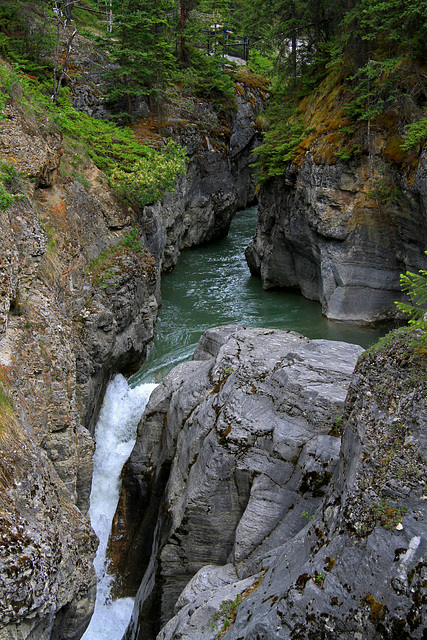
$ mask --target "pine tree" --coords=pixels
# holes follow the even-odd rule
[[[425,330],[427,329],[427,322],[426,317],[427,311],[426,307],[427,303],[427,270],[419,270],[418,274],[411,272],[407,272],[400,277],[401,288],[408,296],[410,304],[399,302],[395,302],[396,306],[403,312],[410,316],[409,323],[416,325]]]
[[[114,22],[111,37],[111,46],[113,58],[118,65],[118,69],[109,76],[114,85],[109,96],[110,102],[116,105],[122,112],[126,111],[130,116],[133,112],[136,98],[149,95],[152,103],[158,104],[158,98],[170,79],[175,63],[175,43],[173,26],[176,6],[174,0],[114,0],[113,5]]]

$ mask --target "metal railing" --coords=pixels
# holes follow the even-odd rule
[[[207,33],[207,41],[206,48],[208,53],[215,52],[220,52],[226,55],[248,61],[250,46],[248,37],[234,35],[227,37],[223,37],[221,33]]]
[[[249,38],[243,38],[239,41],[223,43],[222,45],[225,54],[234,57],[241,59],[247,62],[249,57]]]

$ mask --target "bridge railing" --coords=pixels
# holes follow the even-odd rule
[[[249,58],[249,53],[250,47],[249,38],[244,36],[240,36],[233,33],[231,36],[223,36],[221,32],[214,33],[210,32],[206,32],[207,37],[206,44],[206,49],[209,54],[215,52],[241,59],[247,62]]]

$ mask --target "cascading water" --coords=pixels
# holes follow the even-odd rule
[[[239,213],[233,221],[230,234],[223,240],[183,253],[175,270],[162,279],[162,305],[156,327],[156,333],[153,347],[142,369],[129,380],[130,386],[120,374],[108,386],[95,433],[96,447],[90,511],[92,525],[100,540],[95,566],[98,579],[97,599],[92,620],[82,640],[121,640],[132,612],[133,599],[110,600],[111,578],[108,574],[106,551],[112,521],[119,497],[119,479],[121,470],[133,447],[137,424],[155,384],[150,384],[154,380],[159,382],[173,366],[190,357],[201,333],[209,327],[229,323],[241,323],[247,326],[271,327],[297,330],[312,338],[325,338],[355,342],[367,347],[385,332],[331,323],[322,317],[320,305],[294,293],[271,291],[263,291],[260,280],[250,276],[244,257],[244,250],[253,235],[256,218],[255,207]]]
[[[95,430],[95,439],[96,445],[89,514],[92,526],[99,539],[99,545],[94,563],[97,579],[97,594],[94,614],[82,640],[120,640],[130,619],[134,599],[128,598],[112,601],[110,595],[112,578],[108,573],[108,561],[106,557],[106,550],[112,522],[119,497],[120,484],[119,480],[122,467],[129,456],[135,442],[137,425],[155,384],[143,384],[131,389],[123,376],[119,374],[108,385],[103,404]]]

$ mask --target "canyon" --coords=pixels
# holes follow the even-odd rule
[[[28,177],[26,196],[1,213],[0,355],[1,377],[13,404],[1,432],[1,545],[0,640],[79,640],[91,617],[95,596],[95,576],[92,564],[97,542],[87,515],[92,474],[93,434],[107,384],[114,373],[132,374],[144,359],[153,336],[160,295],[161,273],[173,269],[182,250],[226,235],[235,211],[259,199],[257,234],[247,251],[249,267],[268,287],[291,287],[320,302],[328,318],[366,323],[395,319],[401,271],[425,267],[427,189],[425,155],[422,151],[410,183],[401,178],[401,196],[384,209],[367,201],[363,162],[320,163],[310,158],[257,190],[251,155],[261,138],[257,119],[268,93],[249,82],[235,82],[236,109],[221,126],[210,102],[199,101],[197,123],[176,116],[164,124],[164,133],[186,146],[189,162],[173,194],[152,205],[133,208],[116,197],[105,175],[85,156],[82,181],[65,174],[78,153],[65,147],[61,132],[31,115],[20,102],[19,92],[8,100],[0,127],[0,157]],[[155,390],[139,426],[137,443],[126,466],[109,551],[116,578],[115,594],[136,596],[136,606],[125,639],[215,638],[225,630],[229,639],[425,637],[426,602],[425,523],[426,514],[425,355],[416,333],[400,333],[379,348],[365,353],[355,345],[308,339],[296,333],[230,326],[210,329],[199,342],[193,361],[179,366]],[[231,625],[224,630],[227,602],[235,602]],[[138,252],[131,245],[133,228],[143,244]],[[105,250],[111,259],[106,270],[98,258]],[[396,168],[388,164],[382,168],[396,177]]]

